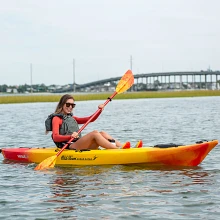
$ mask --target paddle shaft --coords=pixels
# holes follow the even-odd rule
[[[77,133],[80,134],[83,129],[94,119],[97,115],[98,114],[102,111],[102,109],[98,109],[85,124],[79,129]],[[70,139],[62,148],[56,155],[58,157],[62,152],[75,138],[74,137]],[[117,96],[117,94],[116,90],[105,102],[103,105],[106,106],[112,99],[112,97],[113,99],[116,94]]]

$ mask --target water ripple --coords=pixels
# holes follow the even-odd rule
[[[145,165],[90,166],[58,167],[47,171],[39,172],[34,171],[35,164],[16,163],[4,160],[1,154],[0,171],[0,219],[10,220],[39,219],[217,219],[220,213],[219,183],[220,185],[219,144],[198,167],[149,166]],[[220,97],[206,97],[202,98],[164,99],[115,100],[107,106],[99,119],[92,123],[85,129],[85,133],[96,129],[105,130],[122,141],[130,140],[133,146],[138,139],[143,139],[145,145],[154,145],[160,143],[191,143],[203,139],[218,139],[220,132],[219,102]],[[45,147],[53,145],[50,135],[44,135],[44,119],[56,108],[56,103],[30,103],[28,104],[17,104],[1,105],[0,119],[3,125],[1,129],[1,134],[0,147]],[[81,116],[89,115],[96,110],[101,101],[77,102],[76,115]],[[11,108],[16,113],[11,115]]]

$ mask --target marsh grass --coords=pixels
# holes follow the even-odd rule
[[[150,91],[144,92],[126,92],[122,94],[118,94],[114,99],[129,99],[150,98],[166,98],[185,97],[189,97],[210,96],[220,96],[220,90],[194,90],[192,91],[166,91],[148,92]],[[58,102],[60,98],[62,95],[61,94],[57,95],[49,95],[51,94],[45,95],[31,94],[29,95],[23,95],[25,96],[20,95],[0,96],[0,104],[19,103],[25,103],[44,102]],[[78,101],[97,100],[106,100],[113,93],[108,93],[86,94],[79,94],[75,93],[77,94],[73,94],[74,98]]]

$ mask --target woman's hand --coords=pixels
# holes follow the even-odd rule
[[[71,138],[78,138],[79,136],[77,132],[73,132],[71,136]]]
[[[97,107],[103,111],[104,109],[104,104],[101,104]]]

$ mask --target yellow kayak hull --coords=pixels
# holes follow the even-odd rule
[[[218,144],[218,140],[213,140],[211,141],[205,141],[205,142],[182,146],[165,148],[149,147],[138,148],[122,149],[100,150],[87,150],[83,151],[69,150],[65,150],[58,156],[56,161],[56,165],[87,165],[128,164],[162,164],[166,165],[187,166],[196,166],[200,164],[205,158],[212,149]],[[59,150],[61,150],[54,147],[50,148],[22,148],[6,149],[2,149],[2,153],[5,159],[9,160],[32,163],[39,163],[48,158],[49,157],[56,155]]]

